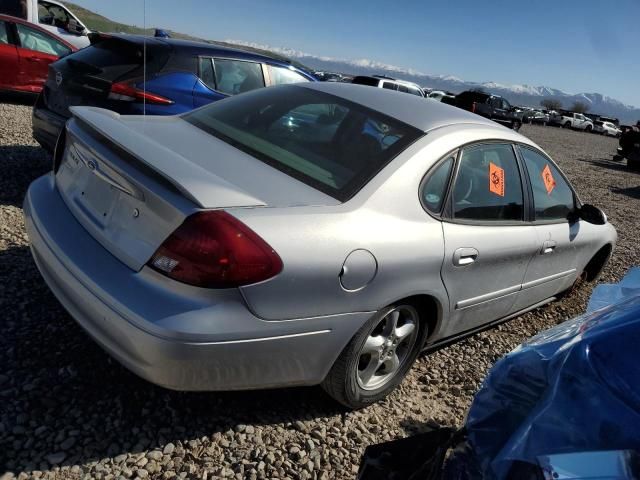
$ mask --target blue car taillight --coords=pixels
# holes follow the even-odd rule
[[[157,94],[137,88],[131,84],[126,82],[119,82],[112,84],[108,98],[114,100],[127,101],[131,102],[138,101],[144,101],[149,104],[168,105],[176,103],[172,100]]]

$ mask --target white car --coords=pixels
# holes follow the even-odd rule
[[[427,95],[427,99],[428,98],[438,101],[441,101],[443,97],[447,95],[447,93],[443,91],[434,90]]]
[[[605,122],[599,121],[594,123],[594,132],[604,134],[602,135],[608,136],[619,137],[622,132],[616,125],[611,122]]]
[[[421,87],[415,83],[379,75],[368,76],[360,75],[362,76],[357,76],[352,79],[351,83],[355,84],[364,85],[391,90],[397,91],[422,97],[426,96]]]
[[[89,30],[66,6],[59,2],[52,0],[0,0],[0,14],[10,15],[22,19],[39,26],[53,33],[67,42],[79,49],[87,46],[91,43],[88,37]]]

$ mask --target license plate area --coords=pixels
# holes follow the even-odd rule
[[[108,226],[110,218],[119,196],[119,191],[103,180],[82,163],[80,165],[81,172],[77,173],[83,177],[83,182],[79,182],[82,186],[76,191],[75,202],[85,215],[94,223],[103,229]]]

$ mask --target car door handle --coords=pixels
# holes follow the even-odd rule
[[[541,254],[549,254],[553,252],[556,247],[556,242],[552,240],[548,240],[544,242],[541,250]]]
[[[471,264],[476,261],[479,253],[475,248],[467,247],[455,249],[453,256],[453,264],[457,266],[466,266]]]

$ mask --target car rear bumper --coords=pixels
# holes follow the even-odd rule
[[[67,118],[53,112],[44,105],[42,95],[39,96],[33,109],[32,118],[32,127],[33,135],[36,140],[42,147],[51,152],[54,150],[57,139],[65,124]]]
[[[210,290],[186,286],[168,279],[148,268],[135,272],[116,259],[88,234],[74,218],[58,193],[51,174],[35,180],[29,188],[24,203],[25,220],[34,260],[47,284],[61,303],[80,325],[107,351],[131,371],[153,383],[176,390],[229,390],[317,384],[321,382],[345,345],[372,313],[367,312],[283,321],[265,321],[254,316],[247,308],[238,289]]]

